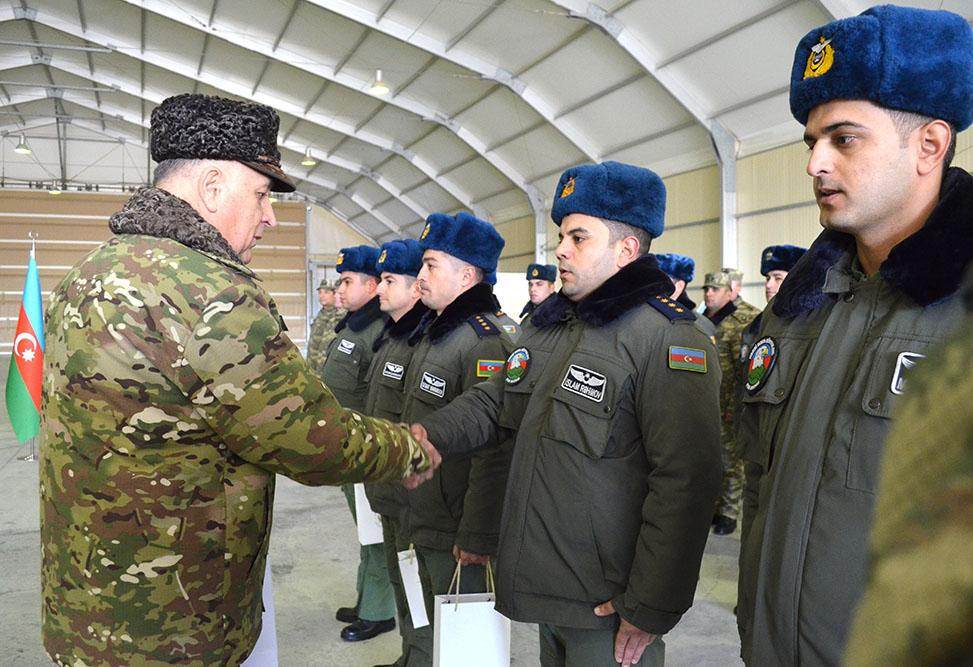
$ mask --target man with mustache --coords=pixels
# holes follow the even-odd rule
[[[965,19],[952,13],[886,5],[813,29],[798,43],[792,69],[790,98],[792,114],[805,128],[808,164],[824,230],[790,272],[764,316],[746,367],[743,424],[749,485],[754,485],[756,512],[741,551],[738,619],[744,660],[751,665],[838,665],[856,605],[865,585],[869,534],[885,437],[902,394],[910,392],[910,367],[921,365],[928,350],[960,325],[963,310],[958,291],[962,275],[973,254],[973,177],[950,166],[957,133],[973,122],[973,32]]]

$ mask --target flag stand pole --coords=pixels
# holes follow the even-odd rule
[[[36,461],[37,459],[35,452],[35,447],[36,437],[29,438],[29,448],[27,453],[23,456],[17,457],[17,460],[21,461],[30,462]]]

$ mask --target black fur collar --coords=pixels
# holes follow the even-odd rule
[[[379,297],[375,296],[361,308],[353,312],[347,313],[338,323],[335,327],[335,332],[338,333],[347,326],[352,331],[357,333],[365,329],[377,319],[384,317],[379,305]]]
[[[668,276],[660,270],[654,254],[647,254],[624,267],[606,281],[581,302],[576,304],[563,295],[560,291],[540,304],[531,317],[531,322],[540,329],[568,319],[572,311],[576,311],[578,318],[595,327],[603,326],[620,317],[633,308],[658,295],[669,297],[675,288]]]
[[[456,328],[465,322],[473,315],[486,312],[493,313],[498,309],[491,285],[481,282],[461,294],[441,312],[437,318],[435,311],[431,310],[424,315],[419,325],[409,337],[409,345],[416,345],[424,334],[428,334],[432,344],[437,344]]]
[[[377,351],[388,339],[401,339],[410,335],[418,326],[422,318],[429,310],[419,299],[414,306],[397,321],[390,319],[387,320],[382,332],[373,345],[373,351]]]
[[[954,294],[960,286],[965,267],[973,260],[973,176],[961,169],[953,167],[948,170],[944,178],[938,205],[921,229],[895,246],[879,270],[885,280],[923,307],[936,303]],[[832,298],[822,290],[827,271],[843,257],[856,251],[854,238],[850,235],[825,229],[789,273],[771,306],[775,314],[786,319],[820,307]]]
[[[218,230],[202,218],[192,206],[182,199],[164,190],[147,186],[138,190],[126,203],[121,210],[110,217],[109,224],[111,231],[116,234],[139,234],[174,240],[190,248],[231,261],[242,266],[241,259]]]

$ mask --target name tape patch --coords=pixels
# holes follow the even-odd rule
[[[573,364],[569,368],[562,382],[561,387],[570,392],[574,393],[594,402],[599,402],[603,401],[606,385],[606,377],[598,372]]]
[[[420,384],[420,390],[424,391],[440,398],[443,398],[445,394],[446,382],[445,380],[427,372],[423,372]]]
[[[403,365],[390,362],[386,362],[382,374],[386,377],[397,380],[402,380],[404,373],[404,367]]]
[[[337,347],[338,351],[348,354],[351,354],[355,348],[356,344],[353,342],[346,339],[341,339],[339,342]]]

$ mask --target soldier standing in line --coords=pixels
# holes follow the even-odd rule
[[[720,269],[730,276],[730,284],[733,303],[739,313],[750,321],[762,311],[743,299],[740,295],[744,276],[743,272],[735,268],[730,267]]]
[[[973,255],[973,177],[963,169],[949,167],[957,133],[973,123],[973,30],[965,18],[951,12],[885,5],[812,29],[797,45],[791,71],[790,105],[809,149],[807,165],[824,230],[790,272],[763,316],[758,339],[750,353],[742,425],[748,437],[748,483],[757,485],[757,509],[741,553],[738,621],[744,658],[750,665],[837,665],[841,661],[854,612],[866,583],[868,540],[875,509],[875,494],[890,422],[910,384],[911,368],[962,324],[963,306],[959,286]]]
[[[364,410],[368,387],[366,377],[374,353],[373,346],[385,326],[386,316],[382,313],[376,292],[380,275],[376,266],[380,251],[376,247],[362,245],[341,249],[335,265],[340,277],[337,293],[348,313],[335,327],[336,335],[328,349],[322,379],[343,406],[360,411]],[[349,624],[340,632],[341,639],[351,642],[367,640],[395,628],[395,605],[382,544],[360,545],[360,558],[356,583],[357,600],[353,607],[339,607],[335,619]],[[353,518],[357,516],[353,484],[344,484],[342,488]]]
[[[404,478],[430,466],[429,455],[404,427],[342,409],[289,339],[275,304],[247,264],[263,232],[276,223],[268,192],[294,190],[278,161],[278,115],[267,106],[202,95],[182,95],[166,99],[151,113],[150,140],[155,186],[139,190],[108,222],[114,235],[73,268],[54,290],[48,307],[40,463],[42,635],[47,654],[57,665],[96,664],[240,664],[250,654],[261,629],[261,595],[273,507],[275,473],[312,485]]]
[[[520,313],[521,320],[530,316],[541,303],[556,291],[555,283],[557,276],[557,269],[555,265],[549,265],[532,263],[528,265],[526,273],[528,288],[529,299]]]
[[[668,298],[674,287],[648,251],[650,243],[663,229],[665,190],[662,180],[650,170],[614,162],[568,168],[556,187],[552,218],[560,228],[557,254],[563,289],[535,311],[501,375],[475,386],[444,409],[421,420],[431,436],[453,455],[514,438],[513,458],[504,506],[497,578],[497,610],[514,620],[539,624],[541,665],[600,667],[664,664],[665,650],[662,635],[674,627],[692,603],[720,479],[718,393],[720,374],[709,340],[695,326],[696,315]]]
[[[327,357],[327,350],[335,335],[334,329],[345,313],[336,306],[336,285],[331,281],[325,278],[320,283],[317,290],[319,303],[321,307],[318,313],[312,322],[307,342],[307,357],[308,365],[319,375],[323,372],[324,362]]]
[[[655,256],[661,270],[667,274],[675,286],[675,290],[669,298],[691,311],[696,311],[697,304],[690,299],[687,293],[688,284],[694,280],[695,262],[691,257],[674,253],[657,253]],[[716,328],[707,317],[698,317],[695,322],[715,344]]]
[[[422,301],[430,310],[410,339],[413,351],[406,378],[402,421],[414,422],[443,406],[470,387],[500,372],[513,344],[496,312],[496,301],[491,287],[504,241],[492,225],[463,211],[455,216],[439,213],[430,215],[419,240],[423,253],[423,266],[418,277]],[[408,493],[409,541],[415,544],[428,614],[433,619],[433,596],[446,593],[458,563],[462,566],[462,592],[484,592],[486,563],[496,552],[503,497],[509,462],[509,451],[499,448],[445,463],[446,467],[421,493]],[[410,665],[432,665],[433,625],[416,630]]]
[[[381,310],[389,317],[381,334],[373,346],[374,352],[366,382],[368,389],[364,413],[396,422],[401,422],[404,399],[404,380],[410,365],[413,349],[408,343],[408,338],[429,309],[419,300],[419,291],[416,279],[422,264],[422,250],[416,240],[393,240],[382,246],[376,267],[382,277],[377,290]],[[409,542],[406,532],[408,502],[405,489],[400,485],[380,483],[364,485],[372,510],[381,515],[386,568],[393,589],[402,640],[402,653],[391,667],[404,667],[409,664],[414,639],[412,621],[398,566],[398,552],[409,548]]]
[[[751,310],[742,309],[734,302],[733,275],[727,270],[706,275],[704,286],[705,315],[716,327],[716,344],[723,375],[720,388],[721,422],[721,439],[723,462],[723,486],[712,520],[714,535],[728,535],[736,530],[741,508],[744,479],[742,458],[737,446],[737,430],[735,421],[739,400],[741,375],[739,368],[743,333],[754,317]],[[755,311],[752,306],[741,301],[744,305]]]

